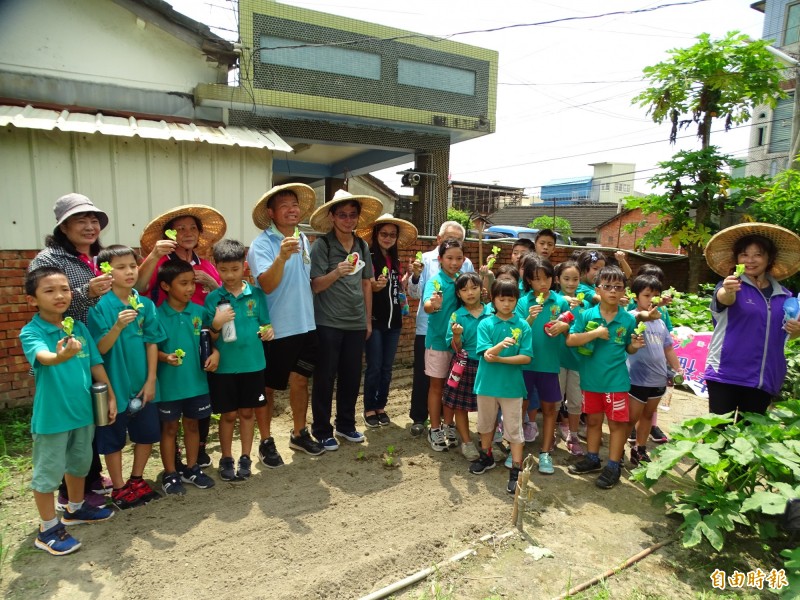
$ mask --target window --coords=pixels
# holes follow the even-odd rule
[[[757,128],[757,138],[756,145],[760,147],[764,145],[765,133],[765,127],[761,127]]]
[[[787,13],[786,26],[784,34],[784,41],[783,45],[787,45],[795,43],[800,40],[800,4],[792,4],[787,9]]]
[[[341,75],[348,75],[367,79],[380,80],[381,72],[381,57],[377,54],[340,47],[307,45],[307,42],[271,36],[261,36],[261,47],[260,58],[262,63],[312,70]]]
[[[769,153],[786,153],[790,151],[790,141],[792,126],[794,99],[792,94],[789,97],[779,100],[776,106],[773,110],[772,121],[768,150]]]
[[[616,183],[614,185],[614,191],[620,193],[626,193],[630,192],[630,184]]]
[[[609,191],[610,189],[610,184],[608,183],[602,183],[600,187],[601,191]]]
[[[398,83],[408,85],[468,95],[475,95],[475,75],[473,71],[401,58],[398,62]]]

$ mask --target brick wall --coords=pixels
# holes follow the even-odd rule
[[[636,242],[657,225],[661,220],[660,216],[655,213],[644,216],[641,209],[637,208],[627,212],[621,213],[615,218],[598,229],[598,243],[606,247],[634,250]],[[680,253],[666,238],[658,247],[647,246],[646,250],[650,252],[660,252],[674,254]],[[628,233],[623,230],[624,225],[646,221],[646,224],[632,233]]]
[[[29,262],[38,252],[6,250],[0,252],[1,265],[0,294],[0,409],[30,402],[33,395],[33,378],[28,375],[29,366],[22,352],[18,339],[20,329],[33,317],[34,311],[27,305],[23,289],[24,275]],[[667,284],[681,290],[686,288],[687,264],[685,258],[670,262],[659,262],[630,254],[628,260],[634,272],[645,262],[655,262],[665,270]],[[404,320],[396,362],[407,366],[413,362],[413,349],[418,301],[410,298],[410,316]],[[401,251],[400,257],[405,265],[418,251],[427,252],[435,247],[435,238],[419,238],[411,248]],[[510,263],[511,243],[496,240],[484,243],[484,261],[494,244],[502,249],[497,265]],[[557,247],[553,257],[553,264],[567,260],[577,247]],[[470,240],[465,243],[466,254],[474,264],[478,265],[478,241]],[[702,279],[715,282],[718,278],[708,270]],[[612,253],[616,248],[596,248],[606,253]]]

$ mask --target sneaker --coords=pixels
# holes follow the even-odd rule
[[[587,457],[583,457],[580,461],[568,467],[569,472],[573,474],[581,474],[600,471],[602,467],[600,460],[593,460]]]
[[[668,436],[656,425],[651,427],[649,438],[652,442],[660,444],[667,443],[669,440]]]
[[[107,503],[108,497],[91,491],[85,494],[84,499],[85,503],[96,508],[104,507]],[[57,510],[62,511],[66,510],[68,503],[68,498],[59,494],[57,498],[56,505]]]
[[[335,438],[331,437],[332,438],[325,438],[320,440],[320,444],[324,452],[330,452],[335,451],[339,449],[339,445]]]
[[[508,454],[505,459],[504,463],[504,467],[508,469],[511,469],[513,465],[513,459],[511,453],[508,453]]]
[[[607,465],[602,470],[602,471],[596,482],[597,487],[604,489],[610,489],[619,481],[621,473],[621,469],[614,469]]]
[[[446,440],[445,432],[440,428],[430,428],[428,434],[428,441],[432,449],[437,452],[448,451],[448,444]]]
[[[124,510],[136,507],[143,503],[138,495],[128,481],[123,486],[123,487],[117,490],[112,490],[111,497],[112,502],[119,510]]]
[[[197,465],[202,468],[208,468],[213,466],[213,462],[211,458],[205,450],[205,446],[201,446],[198,453],[197,461]]]
[[[539,473],[546,474],[554,474],[554,469],[552,459],[549,453],[539,453],[539,465],[538,467]]]
[[[380,423],[379,418],[377,414],[373,414],[371,415],[364,415],[363,418],[365,425],[369,428],[380,428]]]
[[[523,433],[525,442],[534,442],[537,438],[539,433],[537,424],[531,421],[523,424]]]
[[[172,473],[162,475],[162,489],[166,495],[186,495],[186,490],[182,484],[181,478],[176,471]]]
[[[199,464],[197,464],[189,470],[188,468],[180,473],[181,480],[185,483],[191,483],[196,487],[202,489],[207,489],[215,486],[215,481],[209,476],[202,471]]]
[[[105,476],[101,475],[99,479],[95,480],[90,487],[90,491],[98,495],[106,495],[110,494],[113,489],[113,484],[110,478]]]
[[[260,442],[258,450],[259,461],[265,466],[269,468],[277,468],[283,466],[284,462],[277,450],[273,438],[270,437]]]
[[[512,467],[509,473],[509,479],[506,490],[510,494],[515,494],[517,487],[518,483],[518,479],[520,471],[520,468],[516,467]]]
[[[636,426],[633,426],[633,427],[629,436],[628,441],[630,443],[635,444],[637,440],[637,433]]]
[[[412,437],[420,437],[425,431],[425,426],[424,422],[414,422],[410,429],[410,433]]]
[[[568,442],[570,438],[570,432],[568,423],[564,422],[558,424],[557,430],[561,438],[564,442]]]
[[[335,430],[334,435],[343,438],[348,441],[354,443],[363,443],[365,440],[365,436],[357,430],[342,432],[338,430]]]
[[[481,449],[478,460],[472,462],[469,468],[469,473],[477,475],[483,474],[485,471],[495,468],[495,463],[494,458]]]
[[[234,461],[232,457],[224,457],[220,459],[219,464],[218,470],[220,478],[224,481],[234,481],[237,479],[235,470]]]
[[[447,424],[443,426],[443,428],[445,433],[446,441],[448,448],[454,448],[460,445],[458,432],[454,424]]]
[[[389,426],[391,423],[391,421],[387,413],[383,412],[377,414],[378,419],[381,427]]]
[[[152,489],[147,482],[147,481],[142,478],[140,479],[129,479],[128,483],[130,483],[131,487],[140,499],[142,504],[146,504],[151,501],[156,500],[161,498],[160,494]]]
[[[336,444],[334,448],[323,447],[325,445],[313,439],[306,428],[303,428],[298,436],[294,436],[291,432],[290,437],[289,447],[295,450],[302,451],[311,456],[318,456],[322,454],[327,450],[334,450],[338,448],[338,444]]]
[[[633,466],[638,466],[640,463],[645,462],[650,463],[651,459],[648,454],[646,448],[635,448],[631,448],[630,455],[630,461]]]
[[[461,443],[461,453],[468,461],[472,462],[479,459],[480,454],[476,447],[474,443],[470,442],[466,443]]]
[[[578,438],[577,434],[571,434],[569,440],[567,440],[567,448],[570,454],[574,456],[585,456],[585,451],[582,444]]]
[[[69,554],[76,551],[81,547],[81,543],[69,534],[62,523],[58,523],[46,531],[40,531],[34,541],[34,546],[53,555],[58,556]]]
[[[242,479],[246,479],[250,477],[252,473],[251,469],[252,465],[252,459],[247,455],[241,455],[239,459],[237,464],[236,477]]]
[[[61,523],[65,525],[73,525],[93,523],[104,521],[114,517],[114,511],[109,508],[99,508],[88,505],[85,502],[77,511],[72,512],[67,508],[61,518]]]

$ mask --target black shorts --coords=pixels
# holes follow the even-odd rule
[[[650,400],[660,398],[666,393],[666,386],[658,387],[651,387],[632,385],[629,392],[631,398],[641,403],[645,404]]]
[[[265,380],[266,387],[276,390],[286,390],[291,371],[307,378],[312,376],[316,365],[318,344],[316,329],[308,332],[278,339],[263,343],[265,359],[266,359]]]
[[[265,405],[263,370],[245,373],[229,374],[209,373],[209,386],[213,413],[218,414],[236,411],[243,408],[257,408]]]

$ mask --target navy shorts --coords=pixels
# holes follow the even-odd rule
[[[131,443],[152,444],[159,442],[161,434],[157,403],[148,402],[139,412],[131,416],[125,411],[118,413],[115,422],[109,425],[95,428],[95,438],[98,454],[105,455],[121,451],[126,446],[126,439],[129,435]]]
[[[523,371],[523,375],[529,397],[529,404],[528,409],[539,408],[542,402],[554,403],[563,401],[557,373],[548,373],[533,371]],[[532,390],[535,390],[537,401],[536,406],[533,406],[530,401]]]
[[[650,400],[660,398],[666,393],[666,386],[658,387],[652,387],[631,385],[629,393],[631,398],[645,404]]]
[[[210,416],[211,412],[211,401],[209,393],[196,396],[175,401],[163,402],[157,403],[160,421],[165,422],[171,422],[179,420],[181,416],[190,419],[199,420]]]
[[[245,408],[258,408],[267,404],[264,395],[264,370],[254,372],[231,374],[209,373],[209,385],[213,412],[217,414],[232,412]]]

